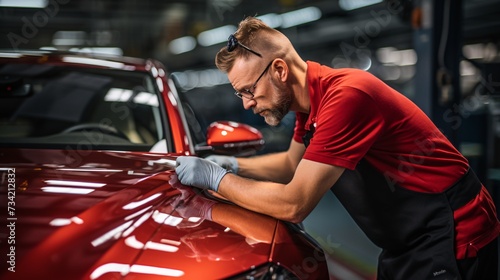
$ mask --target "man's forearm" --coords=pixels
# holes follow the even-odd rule
[[[288,221],[293,221],[295,212],[292,210],[297,207],[298,203],[295,199],[290,199],[291,194],[285,192],[286,186],[285,184],[278,183],[267,181],[259,181],[241,177],[228,173],[223,179],[219,188],[220,194],[239,206],[256,212],[261,213],[280,219]]]
[[[288,183],[292,179],[295,168],[289,160],[286,152],[279,152],[270,154],[262,155],[246,158],[237,158],[239,167],[238,171],[238,175],[245,177],[261,180],[283,183]]]

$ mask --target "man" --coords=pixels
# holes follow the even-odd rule
[[[217,67],[227,75],[244,107],[265,118],[268,124],[276,126],[289,111],[296,111],[296,124],[293,138],[287,151],[248,158],[214,157],[210,160],[193,157],[178,157],[176,171],[182,184],[213,190],[242,207],[295,223],[301,222],[313,209],[325,193],[331,189],[368,237],[383,250],[379,258],[378,279],[497,279],[497,241],[500,231],[500,226],[491,196],[470,169],[467,161],[452,145],[432,122],[414,103],[367,72],[354,69],[333,69],[314,62],[302,60],[288,39],[281,33],[250,16],[241,22],[237,31],[229,37],[228,45],[220,50],[216,57]]]

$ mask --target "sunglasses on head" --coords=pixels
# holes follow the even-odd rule
[[[262,55],[239,42],[235,36],[233,35],[235,34],[231,34],[228,39],[227,47],[227,51],[230,52],[231,52],[239,46],[252,53],[260,57],[262,57]]]

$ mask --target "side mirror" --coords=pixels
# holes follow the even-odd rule
[[[217,154],[239,156],[247,156],[255,154],[259,150],[263,148],[265,142],[261,133],[255,128],[245,124],[235,122],[223,121],[218,121],[210,124],[207,130],[206,142],[207,146],[199,146],[196,148],[197,152],[213,153]]]

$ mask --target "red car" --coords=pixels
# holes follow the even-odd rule
[[[209,154],[251,154],[264,145],[262,135],[250,126],[231,122],[218,122],[211,125],[205,135],[200,135],[200,128],[194,115],[177,92],[163,65],[156,61],[127,58],[106,58],[88,54],[37,51],[33,52],[0,52],[0,180],[1,205],[0,249],[0,279],[329,279],[329,274],[323,251],[299,226],[246,210],[212,194],[181,185],[177,180],[174,168],[176,155],[205,156]]]

